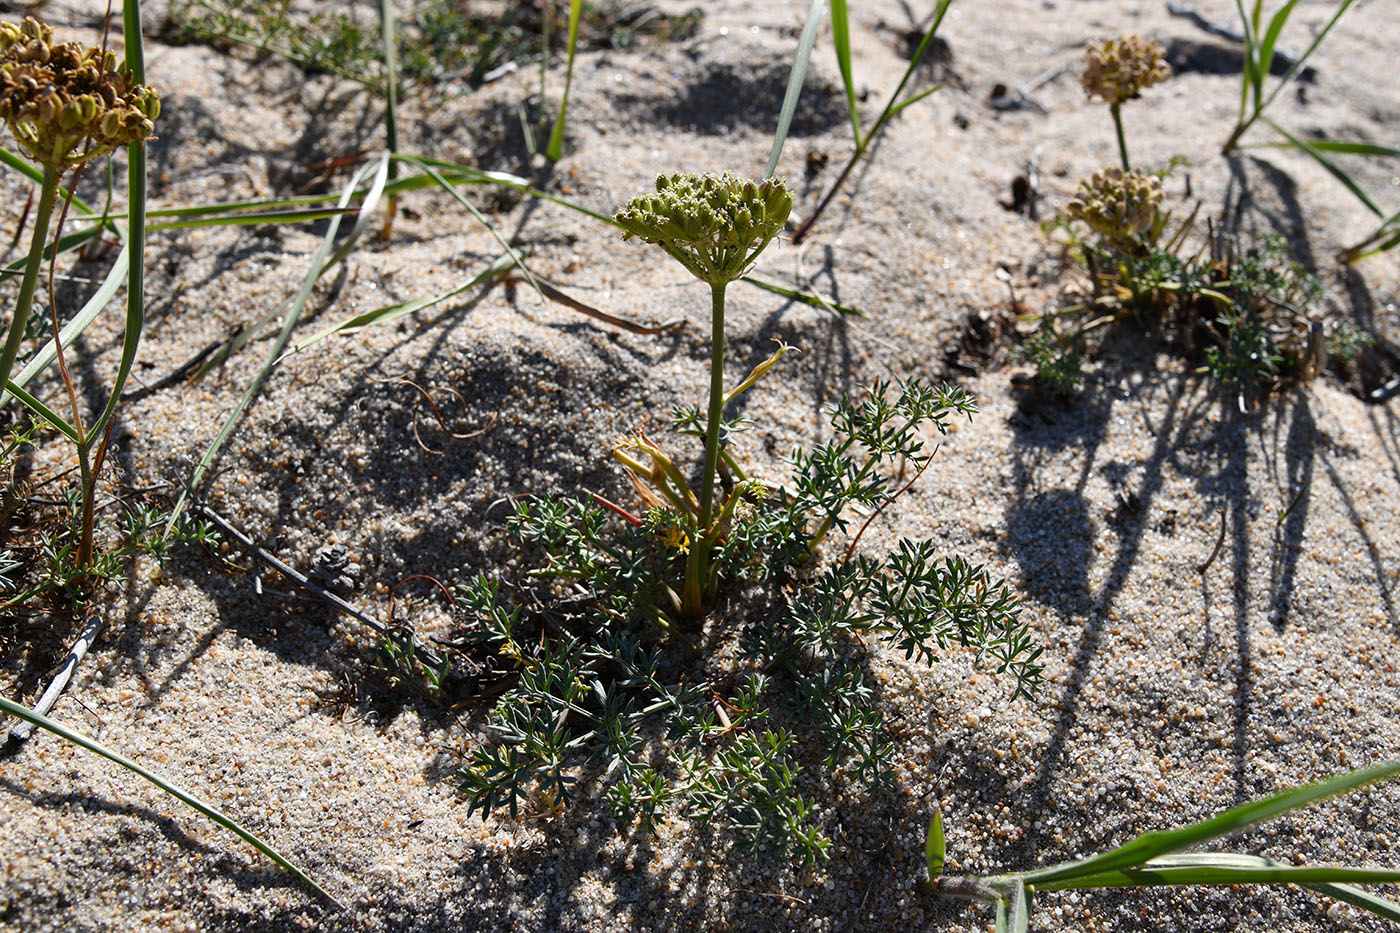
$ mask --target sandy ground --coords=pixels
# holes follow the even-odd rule
[[[1107,109],[1085,99],[1076,79],[1083,41],[1137,31],[1204,62],[1217,41],[1155,2],[1017,1],[955,5],[943,29],[952,56],[923,77],[949,86],[897,120],[806,245],[770,248],[759,273],[817,288],[866,313],[854,321],[743,286],[731,290],[729,366],[745,371],[780,338],[801,348],[748,402],[744,455],[774,477],[792,445],[821,437],[823,405],[877,376],[957,378],[978,397],[982,414],[947,439],[935,468],[863,542],[877,553],[901,535],[934,536],[1015,582],[1045,655],[1047,682],[1038,699],[1009,702],[1009,687],[954,654],[933,670],[884,655],[875,664],[898,745],[901,791],[892,799],[818,798],[835,854],[820,870],[742,857],[727,839],[699,838],[681,821],[646,836],[585,803],[561,818],[470,818],[453,780],[464,751],[482,739],[483,707],[451,712],[386,685],[367,631],[317,605],[254,592],[251,577],[202,554],[137,565],[111,596],[101,643],[55,715],[173,778],[279,845],[350,906],[336,913],[235,840],[129,774],[44,735],[0,763],[0,927],[6,930],[271,929],[970,930],[990,925],[989,912],[924,894],[921,840],[935,797],[946,815],[953,872],[1009,870],[1096,850],[1303,781],[1400,755],[1397,581],[1400,565],[1400,417],[1356,396],[1396,373],[1400,254],[1339,271],[1332,254],[1369,233],[1374,221],[1325,171],[1291,152],[1259,149],[1229,163],[1218,155],[1238,105],[1238,74],[1184,72],[1124,108],[1134,158],[1145,166],[1188,157],[1167,187],[1182,204],[1187,177],[1207,216],[1234,204],[1245,236],[1277,230],[1328,284],[1328,312],[1371,331],[1380,343],[1345,384],[1331,374],[1247,412],[1159,347],[1120,340],[1092,364],[1086,392],[1064,405],[1016,389],[1004,345],[969,341],[969,321],[1003,322],[1011,300],[1048,308],[1062,291],[1037,225],[1006,208],[1012,180],[1038,153],[1044,217],[1070,197],[1076,180],[1116,158]],[[302,567],[325,543],[342,543],[363,570],[355,601],[382,619],[395,583],[414,573],[454,580],[500,565],[508,498],[546,490],[627,493],[605,444],[654,412],[698,401],[707,369],[705,292],[658,252],[624,242],[568,210],[505,202],[496,221],[533,249],[532,267],[593,306],[639,321],[688,320],[677,336],[639,336],[604,327],[521,288],[497,287],[424,316],[315,347],[278,367],[207,484],[208,501],[265,545]],[[566,157],[540,185],[606,212],[668,169],[761,173],[805,4],[717,2],[691,40],[632,52],[590,51],[578,60]],[[290,193],[315,179],[313,164],[381,146],[378,104],[356,87],[256,56],[149,42],[147,72],[166,100],[152,159],[155,203],[173,205]],[[303,227],[157,233],[150,261],[151,312],[137,375],[148,383],[293,295],[319,234]],[[1044,896],[1031,926],[1039,931],[1381,930],[1385,924],[1297,889]],[[446,197],[412,196],[389,242],[364,244],[319,292],[306,328],[460,284],[498,253],[492,240]],[[1280,97],[1275,118],[1299,130],[1394,144],[1396,22],[1381,2],[1360,2],[1316,56],[1317,82]],[[113,476],[138,486],[182,482],[252,376],[266,339],[199,384],[163,389],[124,408]],[[525,69],[477,92],[408,96],[403,150],[529,173],[515,114],[537,78]],[[1400,787],[1390,785],[1288,818],[1232,844],[1287,861],[1400,864]],[[826,34],[780,167],[807,211],[838,172],[851,142]],[[855,13],[855,65],[871,117],[901,74],[907,8],[883,3]],[[1393,165],[1357,163],[1357,177],[1392,211],[1400,201]],[[1043,109],[998,110],[988,103],[994,85],[1022,86],[1064,67],[1030,94]],[[95,37],[85,4],[53,2],[44,11],[63,33]],[[436,393],[453,432],[481,435],[452,441],[419,409],[410,379]],[[449,622],[429,593],[415,591],[404,606],[426,632]],[[85,347],[99,374],[116,360],[116,323]],[[1285,44],[1304,45],[1330,5],[1307,3]],[[41,671],[5,668],[6,695],[31,694]],[[1233,3],[1201,0],[1203,15],[1230,23]],[[7,180],[6,230],[22,203]]]

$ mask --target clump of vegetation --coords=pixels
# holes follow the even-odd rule
[[[1284,239],[1272,235],[1243,250],[1230,238],[1214,237],[1194,255],[1183,255],[1189,219],[1169,235],[1170,214],[1161,211],[1162,189],[1157,177],[1111,168],[1105,169],[1081,184],[1078,195],[1047,228],[1047,235],[1056,236],[1087,277],[1088,295],[1066,306],[1037,316],[1037,329],[1016,351],[1016,357],[1033,365],[1040,381],[1065,395],[1076,390],[1082,379],[1082,360],[1096,336],[1117,325],[1134,327],[1177,343],[1217,381],[1238,391],[1241,401],[1287,382],[1312,379],[1327,368],[1329,358],[1345,365],[1371,338],[1344,323],[1326,321],[1321,314],[1323,287],[1299,264],[1288,259]]]
[[[1045,225],[1046,236],[1056,238],[1087,277],[1087,295],[1068,306],[1035,316],[1038,328],[1017,348],[1016,357],[1033,365],[1039,381],[1065,395],[1076,390],[1083,378],[1082,356],[1097,333],[1117,325],[1129,325],[1176,342],[1220,383],[1236,389],[1242,409],[1247,397],[1288,381],[1312,379],[1327,367],[1329,355],[1344,363],[1353,359],[1369,337],[1340,323],[1326,324],[1319,308],[1324,297],[1319,281],[1287,256],[1283,239],[1272,235],[1244,248],[1234,238],[1210,233],[1191,255],[1185,251],[1197,210],[1173,226],[1162,181],[1168,172],[1148,173],[1130,168],[1120,111],[1120,105],[1171,74],[1159,45],[1131,37],[1088,47],[1082,83],[1088,93],[1109,102],[1120,146],[1121,166],[1108,166],[1082,181],[1062,213]]]
[[[380,92],[388,82],[380,30],[346,13],[301,12],[288,0],[179,0],[171,6],[167,30],[180,41],[235,43],[280,56],[308,71],[329,73]],[[463,0],[429,0],[415,5],[397,26],[397,62],[400,79],[421,83],[457,79],[476,86],[492,71],[514,61],[523,62],[542,54],[550,21],[556,16],[552,3],[508,4],[504,12],[476,12]],[[604,2],[579,5],[577,32],[581,34],[583,47],[630,47],[643,38],[671,39],[692,34],[703,14],[698,8],[679,15],[665,15],[645,4]]]
[[[534,597],[507,605],[496,582],[478,577],[464,597],[476,620],[460,642],[514,670],[514,681],[491,716],[492,743],[473,750],[462,784],[475,809],[563,806],[593,787],[621,818],[649,824],[672,814],[738,829],[755,849],[772,844],[812,861],[824,858],[829,846],[803,790],[813,784],[801,763],[819,759],[830,776],[874,794],[893,787],[892,752],[867,666],[869,636],[931,665],[952,645],[965,645],[1014,678],[1013,696],[1033,690],[1040,679],[1038,656],[1009,588],[960,556],[941,556],[934,542],[904,540],[883,559],[855,554],[855,535],[839,559],[823,560],[818,548],[833,530],[845,531],[852,506],[877,515],[897,498],[896,473],[902,464],[922,472],[932,456],[925,437],[976,409],[960,389],[877,383],[860,399],[844,399],[832,412],[833,437],[818,448],[794,453],[788,480],[776,484],[745,473],[728,447],[740,424],[722,419],[723,405],[771,371],[781,351],[728,393],[723,390],[723,292],[781,227],[791,203],[781,182],[744,182],[730,176],[670,175],[658,180],[657,193],[633,201],[617,216],[627,234],[657,244],[711,286],[715,342],[708,418],[695,409],[676,411],[674,428],[702,442],[704,463],[698,496],[680,466],[640,432],[617,447],[643,505],[640,515],[608,501],[542,497],[519,503],[509,529],[520,544],[541,557]]]

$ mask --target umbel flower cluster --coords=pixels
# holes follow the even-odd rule
[[[119,65],[114,52],[73,42],[53,44],[51,28],[27,17],[22,24],[0,23],[0,118],[9,126],[21,148],[36,162],[63,171],[132,142],[150,138],[160,109],[159,98],[151,87],[135,84],[124,62]]]
[[[1093,230],[1108,239],[1121,244],[1135,243],[1145,234],[1150,234],[1158,222],[1158,207],[1164,196],[1162,185],[1156,176],[1134,171],[1124,171],[1116,166],[1103,169],[1080,183],[1077,196],[1065,206],[1069,216],[1083,221]]]
[[[728,173],[703,175],[678,173],[658,175],[655,193],[632,198],[614,216],[624,231],[624,238],[634,237],[660,246],[699,279],[715,286],[739,278],[762,250],[783,228],[793,205],[786,186],[779,180],[747,181]]]
[[[1171,76],[1171,70],[1164,58],[1165,51],[1159,43],[1131,36],[1123,39],[1110,39],[1100,44],[1090,44],[1086,47],[1084,72],[1081,78],[1082,86],[1090,97],[1096,96],[1115,106],[1138,96],[1143,89],[1162,82]]]

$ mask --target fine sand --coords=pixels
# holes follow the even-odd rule
[[[563,814],[471,815],[455,784],[463,754],[484,738],[485,702],[453,712],[387,682],[370,631],[267,574],[257,594],[247,553],[183,551],[162,568],[145,558],[101,601],[107,627],[55,716],[166,775],[277,845],[347,905],[337,912],[226,833],[132,775],[44,733],[0,762],[0,929],[9,930],[968,930],[989,928],[990,911],[925,893],[922,836],[935,803],[943,809],[952,873],[1010,871],[1098,850],[1299,783],[1400,755],[1400,409],[1360,398],[1400,372],[1400,250],[1343,271],[1332,256],[1372,230],[1376,219],[1316,163],[1285,149],[1219,156],[1237,109],[1240,83],[1228,46],[1156,1],[958,0],[941,30],[948,50],[918,78],[947,86],[897,119],[803,246],[774,245],[758,274],[820,291],[865,313],[854,320],[738,284],[730,290],[728,367],[742,373],[783,340],[801,349],[746,399],[742,456],[776,480],[792,447],[821,438],[825,405],[877,377],[955,379],[977,396],[981,414],[948,436],[931,470],[861,541],[878,554],[902,535],[932,538],[1014,582],[1043,653],[1047,680],[1038,697],[1010,702],[1010,685],[954,651],[933,669],[878,651],[872,665],[898,750],[898,794],[876,801],[829,790],[815,800],[833,844],[830,863],[809,871],[782,856],[748,860],[730,838],[700,838],[680,819],[650,834],[615,822],[595,799]],[[421,573],[452,583],[512,559],[501,529],[513,497],[548,491],[631,495],[606,454],[612,438],[702,396],[708,369],[706,291],[663,255],[567,210],[478,191],[471,196],[531,253],[531,268],[585,303],[633,321],[686,323],[667,336],[631,335],[504,283],[392,325],[316,345],[277,367],[205,484],[206,501],[260,543],[301,568],[326,544],[342,544],[360,571],[351,602],[381,619],[400,580]],[[1016,308],[1049,309],[1072,282],[1033,220],[1009,210],[1012,180],[1037,161],[1041,217],[1053,216],[1083,176],[1117,159],[1111,119],[1077,84],[1083,42],[1131,32],[1163,41],[1190,68],[1123,108],[1135,162],[1148,167],[1187,157],[1166,184],[1174,210],[1201,199],[1201,219],[1231,214],[1242,237],[1278,232],[1327,285],[1326,313],[1373,333],[1378,343],[1353,371],[1287,389],[1246,411],[1162,344],[1123,337],[1090,362],[1084,392],[1065,403],[1024,390],[1005,335]],[[405,96],[400,149],[529,175],[551,192],[606,213],[668,170],[762,172],[806,3],[708,2],[697,34],[680,42],[583,53],[576,64],[566,157],[550,171],[530,167],[516,115],[539,81],[531,66],[475,91],[449,86]],[[320,164],[382,147],[381,105],[357,86],[241,51],[147,39],[148,76],[165,100],[150,158],[156,207],[334,189],[350,177]],[[293,296],[324,228],[305,225],[153,233],[149,251],[150,312],[136,376],[147,385]],[[315,294],[302,334],[366,309],[438,293],[466,281],[500,253],[490,236],[445,195],[405,197],[390,239],[362,243]],[[1384,930],[1384,922],[1297,888],[1040,896],[1031,929],[1046,931]],[[1386,3],[1362,0],[1315,55],[1316,81],[1279,97],[1274,118],[1300,132],[1395,145],[1398,23]],[[140,488],[183,483],[266,354],[271,330],[202,382],[164,387],[122,409],[110,478]],[[1400,786],[1391,784],[1290,816],[1227,845],[1292,863],[1400,864]],[[791,181],[801,216],[833,181],[851,148],[840,81],[825,29],[778,173]],[[853,4],[855,65],[869,123],[904,71],[910,7]],[[79,377],[96,388],[118,359],[120,302],[82,344]],[[457,624],[428,585],[401,587],[392,611],[432,637]],[[56,650],[6,659],[0,690],[32,700]],[[61,36],[97,40],[96,4],[56,0],[42,8]],[[1388,211],[1400,207],[1396,165],[1358,159],[1355,176]],[[1283,45],[1305,47],[1333,4],[1302,3]],[[992,89],[1037,83],[1031,107],[996,108]],[[25,192],[6,174],[3,230],[17,223]],[[1197,0],[1202,16],[1233,23],[1233,2]],[[63,468],[57,444],[38,455],[36,476]],[[408,380],[437,400],[450,438]],[[85,262],[73,274],[100,278],[106,266]],[[70,637],[75,621],[38,619]]]

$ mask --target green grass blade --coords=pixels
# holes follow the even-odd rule
[[[846,0],[831,0],[830,6],[832,23],[833,43],[847,99],[848,108],[855,144],[859,147],[861,140],[861,131],[857,95],[853,75],[850,44],[850,34],[848,8]]]
[[[42,172],[27,160],[0,147],[0,163],[24,176],[36,184],[42,184]],[[82,199],[74,195],[71,201],[72,206],[89,215],[98,216],[99,212]],[[62,200],[68,197],[68,190],[60,186],[57,193],[57,199]]]
[[[532,274],[526,266],[518,251],[507,242],[485,216],[430,164],[414,157],[404,157],[406,161],[422,169],[481,223],[511,259],[527,282],[544,297]]]
[[[40,401],[11,380],[6,383],[7,398],[16,398],[25,406],[56,428],[75,444],[81,443],[81,439],[76,430],[63,419]]]
[[[1295,866],[1252,855],[1216,852],[1171,855],[1151,860],[1141,867],[1105,872],[1063,881],[1037,884],[1037,890],[1054,890],[1067,888],[1132,887],[1168,885],[1212,885],[1306,883],[1400,883],[1400,870],[1356,868],[1336,866]]]
[[[1025,885],[1018,885],[1015,889],[1010,900],[1006,922],[1007,933],[1025,933],[1028,929],[1031,894]]]
[[[811,0],[807,17],[799,39],[764,176],[765,180],[772,178],[776,170],[780,155],[788,135],[809,64],[813,45],[825,5],[825,0]]]
[[[939,0],[932,22],[916,49],[902,78],[887,103],[870,134],[872,138],[902,107],[898,105],[900,97],[908,83],[916,72],[930,46],[953,0]]]
[[[380,6],[381,36],[385,67],[385,132],[387,149],[392,154],[398,151],[397,113],[399,73],[396,19],[392,0],[381,0]],[[394,166],[390,165],[390,178],[394,178]]]
[[[1400,149],[1375,144],[1351,141],[1324,140],[1309,140],[1308,144],[1319,151],[1340,154],[1349,154],[1395,158],[1400,158]],[[1294,144],[1288,141],[1272,140],[1260,143],[1255,143],[1242,147],[1251,149],[1264,148],[1292,148]]]
[[[298,342],[288,349],[281,360],[302,351],[336,334],[349,334],[364,328],[389,323],[400,318],[439,304],[503,274],[514,264],[514,257],[505,253],[484,270],[461,285],[437,295],[383,307],[359,314],[326,328],[314,335]]]
[[[1145,833],[1114,850],[1083,860],[1024,873],[1025,880],[1038,888],[1063,879],[1083,878],[1142,865],[1151,859],[1239,831],[1302,807],[1400,774],[1400,761],[1388,761],[1368,768],[1360,769],[1244,804],[1189,826]]]
[[[908,107],[926,98],[944,87],[944,83],[939,83],[913,95],[892,107],[889,113],[891,119]]]
[[[220,452],[285,348],[316,283],[327,268],[344,254],[343,250],[334,257],[330,256],[342,217],[331,218],[321,244],[314,256],[291,308],[285,317],[283,327],[269,352],[265,362],[203,455],[172,509],[166,528],[173,529],[190,495],[199,485],[208,469]],[[373,173],[375,182],[370,188],[382,190],[390,158],[387,154],[368,162],[357,171],[342,193],[339,207],[346,207],[362,181]],[[370,212],[366,209],[358,216],[361,223],[368,218]],[[354,242],[353,232],[345,249]]]
[[[1308,141],[1295,136],[1267,117],[1263,117],[1264,121],[1277,132],[1288,140],[1290,144],[1311,157],[1344,185],[1370,210],[1379,217],[1384,217],[1383,211],[1365,191],[1345,172]]]
[[[565,83],[562,96],[545,153],[547,159],[551,162],[558,162],[562,155],[562,151],[566,119],[566,114],[571,86],[578,40],[579,26],[583,4],[582,0],[571,0],[568,27],[568,44]]]
[[[1347,884],[1318,883],[1320,884],[1302,884],[1303,887],[1336,899],[1394,922],[1400,922],[1400,904]]]
[[[107,759],[141,777],[241,838],[327,900],[343,908],[341,904],[313,879],[266,842],[212,806],[124,756],[77,732],[6,698],[0,696],[0,709],[9,715],[25,720],[93,753]]]
[[[1293,79],[1302,69],[1308,59],[1354,2],[1354,0],[1343,0],[1336,12],[1326,26],[1318,33],[1302,55],[1296,60],[1267,97],[1256,109],[1261,110],[1266,109],[1278,95]]]
[[[62,235],[57,244],[57,255],[64,255],[101,236],[108,228],[100,226],[95,226]],[[27,254],[0,269],[0,280],[22,274],[27,258]],[[44,247],[43,254],[44,260],[48,261],[55,253],[55,244],[49,243]],[[123,235],[124,231],[117,227],[119,235]]]
[[[127,256],[127,306],[121,357],[109,397],[100,415],[89,427],[82,446],[89,449],[105,440],[105,428],[114,415],[137,355],[145,321],[144,297],[147,181],[147,147],[144,139],[128,145],[128,185],[129,217],[124,252]],[[127,66],[136,84],[145,82],[142,22],[140,0],[123,0],[123,39]]]
[[[100,287],[69,322],[60,331],[60,340],[63,347],[71,346],[73,342],[110,303],[127,277],[130,248],[129,243],[121,250]],[[22,387],[26,386],[37,374],[49,366],[56,357],[56,351],[52,340],[44,342],[36,353],[14,377],[12,381]],[[10,396],[0,391],[0,409],[8,403]]]
[[[1273,16],[1259,46],[1256,58],[1258,73],[1262,82],[1263,76],[1269,74],[1278,38],[1297,4],[1299,0],[1288,0]]]
[[[925,852],[929,880],[932,881],[942,875],[946,864],[946,847],[941,810],[935,806],[926,837]]]
[[[865,319],[866,315],[861,311],[843,304],[829,301],[818,294],[802,292],[748,275],[740,280],[758,288],[813,307],[825,308],[839,315]]]
[[[359,213],[357,208],[321,208],[313,209],[243,213],[233,215],[188,217],[162,223],[148,224],[145,230],[152,231],[227,226],[298,223],[319,220],[338,215]]]
[[[399,190],[408,190],[424,188],[440,184],[443,178],[451,184],[499,185],[557,205],[576,212],[613,227],[619,226],[611,216],[547,193],[530,185],[527,179],[508,173],[482,170],[459,164],[422,156],[401,156],[421,166],[431,166],[439,170],[439,176],[422,175],[399,181]]]
[[[1246,11],[1242,0],[1236,0],[1236,5],[1242,26],[1244,51],[1244,60],[1242,69],[1240,122],[1243,126],[1250,99],[1256,95],[1254,89],[1257,85],[1255,79],[1257,72],[1253,65],[1258,44],[1252,24],[1259,16],[1262,0],[1256,0],[1254,8],[1254,21]]]

